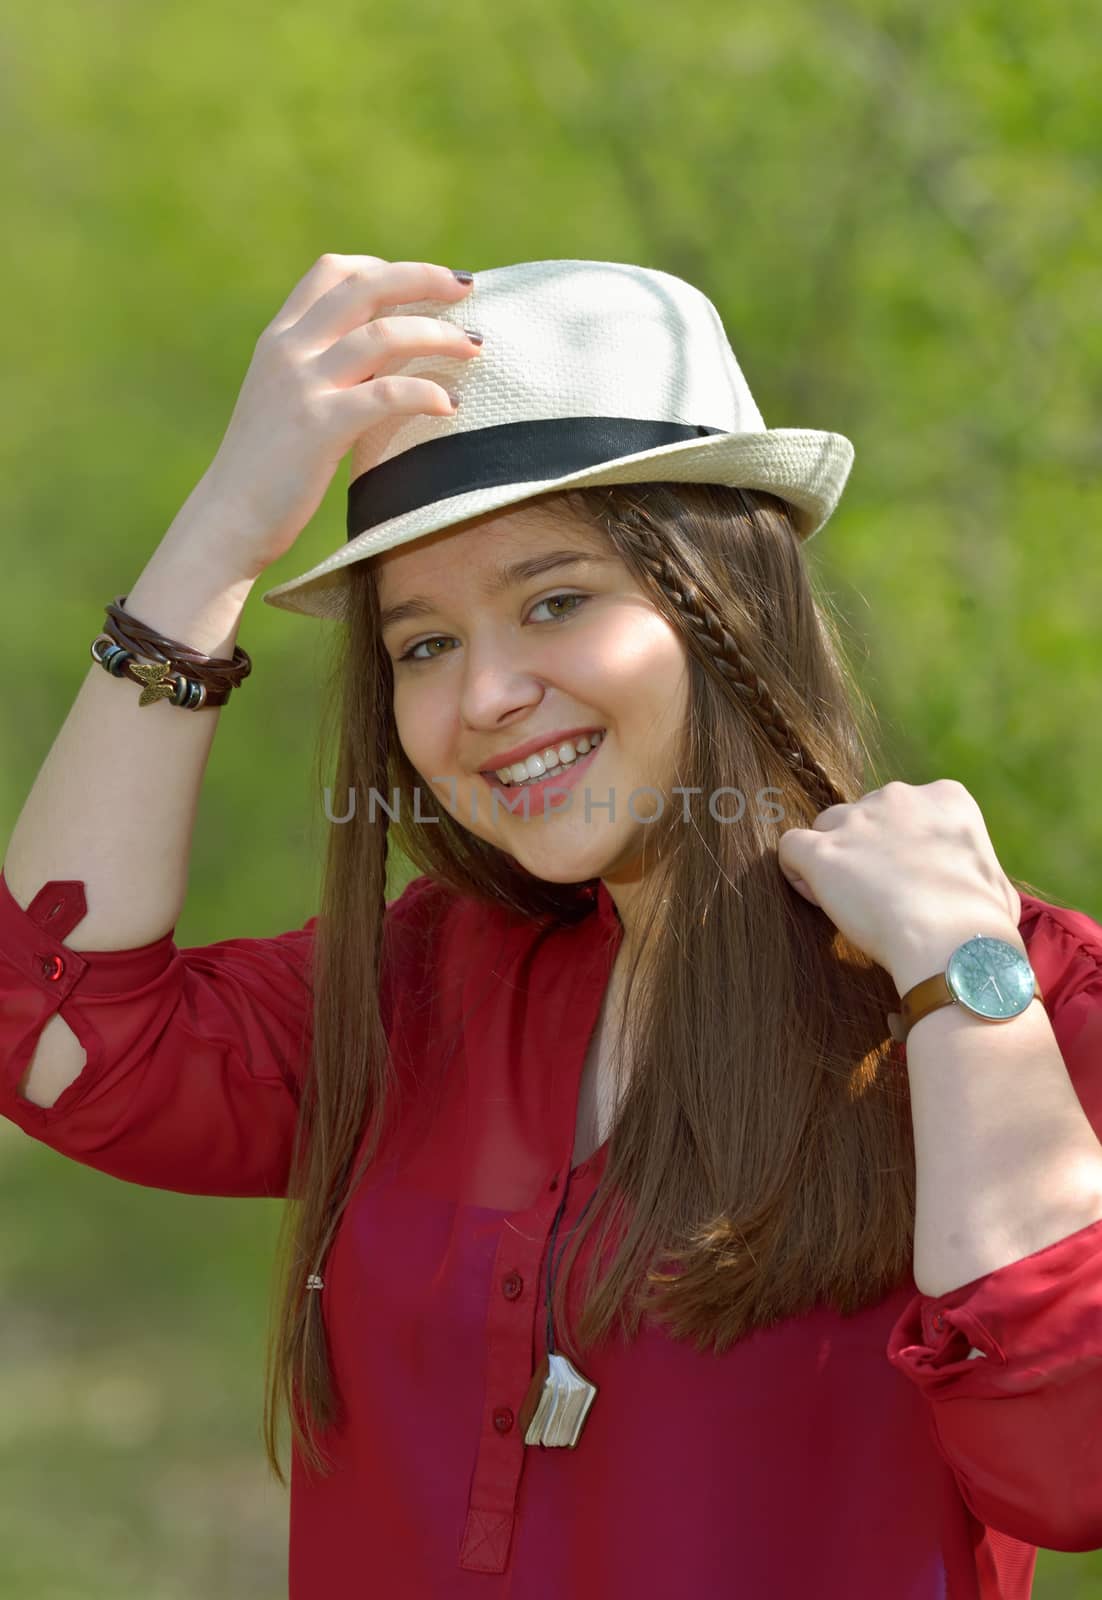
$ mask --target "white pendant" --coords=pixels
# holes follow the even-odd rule
[[[539,1400],[525,1434],[525,1444],[549,1447],[575,1447],[587,1415],[597,1392],[597,1388],[580,1374],[567,1357],[556,1353],[544,1358],[544,1365],[547,1369]]]

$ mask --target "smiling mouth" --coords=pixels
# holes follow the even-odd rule
[[[535,789],[565,778],[582,766],[587,766],[605,741],[605,727],[590,734],[584,734],[578,739],[570,739],[557,747],[549,747],[550,753],[555,755],[555,762],[547,762],[542,751],[510,766],[481,774],[492,788],[513,794],[513,790]],[[525,779],[513,776],[519,765],[526,769]],[[545,771],[532,771],[529,765],[542,766]],[[510,774],[509,778],[501,778],[505,771]]]

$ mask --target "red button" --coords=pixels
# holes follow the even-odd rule
[[[493,1422],[496,1430],[503,1435],[510,1431],[514,1422],[514,1414],[512,1410],[506,1407],[502,1407],[495,1410],[493,1414]]]
[[[515,1271],[508,1274],[502,1282],[502,1290],[506,1299],[515,1300],[521,1295],[523,1288],[523,1278]]]
[[[41,963],[42,974],[51,981],[56,981],[64,974],[64,960],[55,954],[50,956],[43,957]]]
[[[936,1331],[941,1331],[944,1326],[944,1316],[940,1313],[935,1313],[932,1319],[932,1325]]]

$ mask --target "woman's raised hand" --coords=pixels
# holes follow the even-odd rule
[[[226,552],[229,568],[242,577],[253,578],[285,554],[316,512],[339,465],[359,434],[387,413],[451,416],[454,409],[445,387],[431,379],[393,374],[393,369],[419,356],[468,357],[479,352],[461,327],[443,319],[406,314],[377,317],[380,307],[427,300],[458,302],[472,287],[457,280],[451,269],[428,263],[326,253],[305,274],[259,339],[223,441],[192,499],[217,504],[219,525],[235,529]]]

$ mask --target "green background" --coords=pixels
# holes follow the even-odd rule
[[[1,113],[6,161],[0,438],[6,599],[0,833],[5,840],[85,672],[104,604],[133,582],[218,447],[260,331],[324,250],[483,268],[553,256],[633,261],[687,277],[715,301],[768,425],[836,429],[854,440],[857,460],[841,506],[806,558],[844,614],[899,777],[914,784],[954,776],[978,799],[1002,865],[1056,899],[1102,917],[1098,406],[1102,372],[1097,266],[1102,250],[1093,4],[1018,0],[664,5],[636,0],[384,5],[111,0],[97,7],[48,0],[4,13]],[[286,1592],[286,1496],[268,1477],[259,1442],[262,1343],[276,1204],[182,1197],[121,1184],[58,1157],[3,1123],[0,1137],[0,1593],[32,1600],[275,1600]],[[315,909],[323,831],[311,770],[328,624],[266,608],[258,596],[343,543],[346,467],[298,543],[257,585],[239,632],[256,670],[221,718],[201,802],[180,945],[297,928]],[[1102,1554],[1040,1554],[1035,1596],[1102,1596]]]

